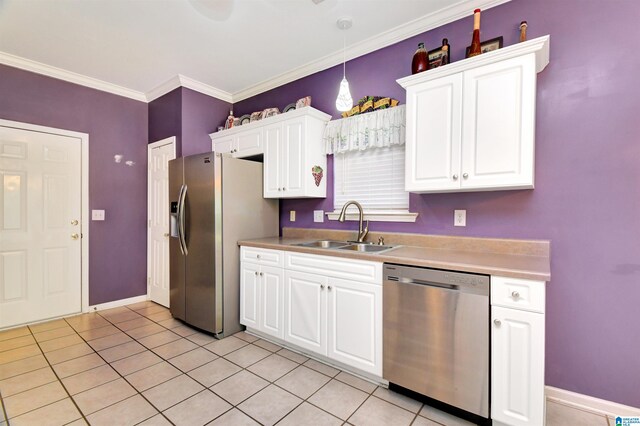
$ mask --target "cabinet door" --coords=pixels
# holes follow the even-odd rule
[[[284,340],[298,346],[326,356],[326,295],[327,278],[322,276],[290,271],[285,271],[285,327]]]
[[[450,191],[459,189],[461,177],[459,171],[460,164],[462,81],[462,74],[457,74],[416,85],[407,90],[407,116],[405,190],[413,192],[427,192]]]
[[[306,166],[304,148],[305,136],[305,118],[286,121],[283,126],[283,130],[282,173],[282,198],[294,197],[304,195],[304,175]],[[307,172],[311,177],[311,169]]]
[[[284,311],[283,307],[284,301],[284,270],[279,268],[262,266],[260,270],[260,284],[261,290],[260,305],[260,324],[259,329],[263,332],[278,338],[283,339],[284,335]]]
[[[248,327],[259,329],[259,309],[260,305],[259,266],[254,264],[242,262],[241,267],[240,294],[240,323]]]
[[[523,426],[544,425],[544,314],[499,307],[492,307],[492,355],[491,368],[492,382],[491,405],[492,419],[512,426]]]
[[[329,278],[327,290],[327,340],[327,355],[331,358],[380,377],[382,376],[382,286]]]
[[[263,194],[264,198],[279,198],[281,194],[282,184],[283,180],[282,175],[282,151],[283,147],[282,142],[282,125],[279,123],[275,125],[268,126],[263,129],[264,145],[264,159],[263,170],[264,192]]]
[[[462,189],[502,189],[533,188],[534,166],[535,100],[536,88],[535,57],[533,53],[525,56],[503,61],[464,72],[463,126],[462,161],[461,171],[463,177],[461,183]]]
[[[222,138],[217,140],[213,142],[213,150],[217,153],[230,153],[235,147],[234,141],[235,137],[231,135],[230,137]]]
[[[238,133],[236,143],[234,157],[239,158],[243,158],[251,156],[258,155],[263,153],[262,138],[262,129],[258,128],[253,130]]]

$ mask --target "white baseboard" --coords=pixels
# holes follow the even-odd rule
[[[117,300],[101,304],[89,306],[89,308],[87,312],[91,312],[104,310],[118,307],[127,305],[141,302],[149,300],[148,295],[143,295],[137,296],[129,298]]]
[[[546,400],[554,402],[573,408],[612,418],[616,416],[640,416],[640,408],[633,407],[585,395],[549,386],[545,386]]]

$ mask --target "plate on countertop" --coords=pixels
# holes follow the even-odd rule
[[[290,103],[283,109],[283,113],[285,113],[296,109],[296,103]]]

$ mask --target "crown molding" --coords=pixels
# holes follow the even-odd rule
[[[179,74],[146,93],[146,101],[150,102],[172,91],[179,87],[187,88],[195,91],[221,100],[229,103],[233,103],[233,97],[231,93],[221,90],[183,75]]]
[[[198,92],[221,100],[230,103],[234,103],[234,98],[231,93],[203,83],[185,76],[179,75],[180,80],[182,87],[188,88]]]
[[[76,73],[28,59],[9,54],[4,52],[0,52],[0,64],[10,66],[72,83],[102,91],[125,97],[139,101],[146,102],[146,97],[144,93],[140,92],[101,80]]]
[[[463,0],[441,10],[428,14],[409,22],[347,47],[345,55],[347,61],[351,60],[417,35],[455,21],[470,15],[470,11],[479,8],[485,10],[506,3],[512,0]],[[343,52],[341,50],[332,54],[327,55],[296,68],[237,92],[233,93],[233,102],[238,102],[296,80],[343,63]]]

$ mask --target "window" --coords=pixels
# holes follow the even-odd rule
[[[328,215],[330,219],[336,219],[346,201],[355,200],[361,204],[370,220],[387,221],[415,221],[416,214],[409,213],[409,193],[404,190],[405,168],[405,145],[392,145],[388,147],[346,152],[334,155],[334,213]]]

